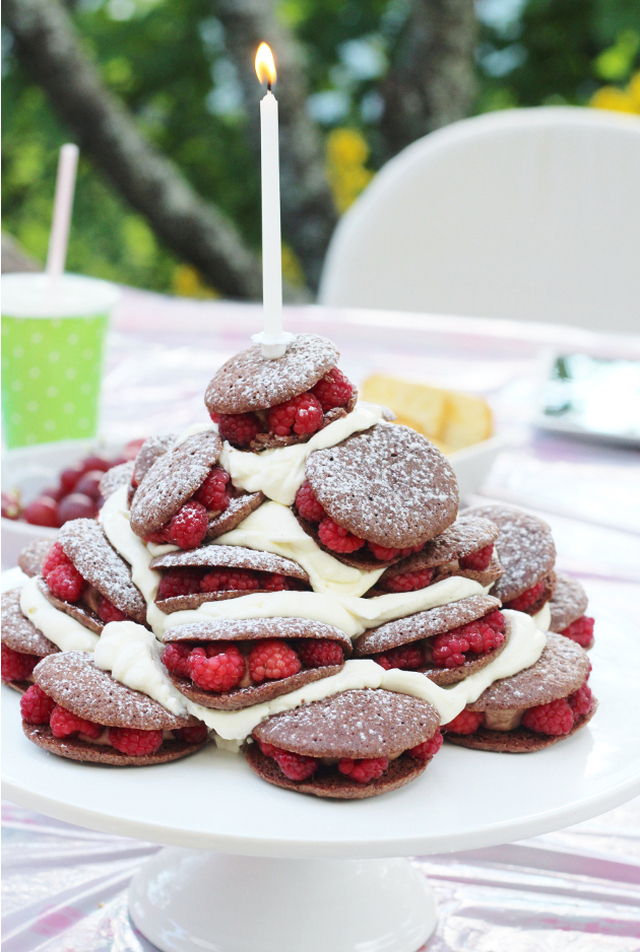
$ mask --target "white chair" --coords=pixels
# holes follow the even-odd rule
[[[601,110],[569,107],[543,107],[498,112],[458,122],[416,141],[386,165],[339,223],[326,256],[318,302],[328,305],[556,322],[629,333],[640,330],[640,118]]]

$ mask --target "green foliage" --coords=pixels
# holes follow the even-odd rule
[[[251,247],[260,248],[260,169],[248,143],[247,124],[259,119],[244,112],[234,65],[224,47],[224,35],[211,0],[79,0],[70,6],[87,51],[98,64],[105,83],[125,102],[143,134],[176,163],[198,192],[229,214]],[[481,28],[477,56],[480,91],[478,111],[553,103],[586,104],[602,82],[625,83],[639,66],[640,0],[477,0]],[[365,134],[374,156],[380,103],[376,88],[394,56],[395,44],[410,8],[410,0],[280,0],[277,13],[282,22],[294,30],[305,50],[310,93],[309,108],[327,134],[337,127],[351,127]],[[46,257],[58,149],[71,136],[59,123],[44,94],[21,70],[7,39],[4,63],[3,186],[3,226],[42,262]],[[81,157],[68,259],[68,269],[159,290],[179,287],[180,264],[87,160]]]

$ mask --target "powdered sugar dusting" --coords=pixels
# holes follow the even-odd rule
[[[549,603],[551,614],[550,631],[561,632],[573,622],[585,614],[588,604],[588,600],[584,589],[579,581],[562,573],[557,573],[556,584],[552,598]]]
[[[1,600],[2,616],[2,642],[15,651],[31,655],[44,656],[58,652],[57,646],[42,634],[22,612],[20,605],[21,588],[16,588],[2,594]]]
[[[184,641],[200,641],[204,642],[221,640],[238,641],[271,638],[287,639],[312,638],[339,641],[349,655],[351,651],[351,639],[337,628],[312,620],[296,618],[274,618],[263,619],[205,621],[191,624],[168,630],[162,638],[165,643]]]
[[[302,567],[292,560],[273,554],[238,546],[217,544],[192,550],[170,552],[153,559],[150,564],[151,569],[165,569],[183,566],[198,567],[231,567],[282,574],[308,582],[308,576]]]

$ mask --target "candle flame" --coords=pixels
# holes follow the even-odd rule
[[[256,55],[255,64],[256,73],[261,84],[266,82],[269,88],[275,83],[277,74],[272,52],[267,43],[262,42],[258,48]]]

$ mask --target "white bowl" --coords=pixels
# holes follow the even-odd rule
[[[468,496],[479,492],[499,452],[513,442],[513,437],[506,435],[498,435],[452,453],[448,458],[458,480],[460,499],[463,500]]]

